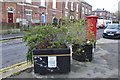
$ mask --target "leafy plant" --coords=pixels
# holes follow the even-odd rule
[[[75,23],[71,23],[71,26],[67,29],[69,29],[69,32],[72,38],[72,43],[75,44],[81,44],[82,46],[84,39],[85,41],[85,36],[86,32],[85,34],[85,29],[82,25],[82,24],[80,20],[78,21],[73,22]]]
[[[82,20],[77,20],[79,21],[75,21],[74,23],[71,23],[71,25],[68,29],[71,37],[72,37],[72,44],[74,45],[78,44],[76,45],[83,46],[87,44],[88,45],[93,45],[94,44],[96,40],[94,34],[90,29],[85,26],[88,24],[84,25],[83,24]],[[79,49],[76,48],[76,51],[73,53],[77,54],[80,54],[84,52],[84,49],[81,47],[77,48]]]
[[[84,46],[76,44],[73,45],[73,50],[74,54],[79,55],[82,53],[84,53]]]
[[[32,50],[35,49],[51,48],[63,48],[67,47],[66,44],[67,42],[69,45],[70,41],[70,38],[68,34],[68,30],[67,27],[63,26],[62,26],[59,28],[52,27],[51,25],[46,25],[48,26],[37,26],[28,30],[25,34],[23,38],[24,40],[27,44],[28,48],[27,57],[27,61],[33,62],[32,61]]]

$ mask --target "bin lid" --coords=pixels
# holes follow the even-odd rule
[[[94,15],[89,15],[91,16],[86,16],[86,18],[98,18],[98,16]]]

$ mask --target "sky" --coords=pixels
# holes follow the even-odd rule
[[[98,8],[103,9],[103,8],[108,11],[113,12],[117,11],[118,9],[118,3],[120,0],[83,0],[85,1],[92,5],[93,6],[93,10],[96,10]]]

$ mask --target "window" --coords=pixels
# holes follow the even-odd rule
[[[82,7],[82,12],[84,15],[84,7]]]
[[[107,13],[107,16],[109,16],[109,13]]]
[[[73,2],[71,2],[71,9],[73,12]]]
[[[76,12],[78,12],[79,4],[77,4],[76,7]]]
[[[91,10],[89,10],[89,14],[91,14]]]
[[[76,14],[76,20],[78,20],[78,14]]]
[[[45,0],[41,0],[41,6],[45,6]]]
[[[65,7],[67,10],[68,8],[68,0],[66,0]]]
[[[95,12],[95,15],[97,15],[97,12]]]
[[[88,10],[86,7],[85,14],[88,14],[87,10]]]
[[[53,9],[56,9],[56,0],[53,0]]]
[[[7,10],[9,11],[13,11],[13,8],[9,7],[8,8]]]
[[[104,17],[105,16],[105,12],[103,12]]]
[[[31,21],[32,19],[32,10],[28,9],[25,10],[26,14],[26,19],[27,21]]]
[[[65,11],[65,17],[68,17],[68,12]]]
[[[102,12],[101,11],[100,16],[102,16]]]
[[[8,7],[7,10],[8,12],[12,12],[13,14],[14,9],[10,7]]]
[[[73,20],[74,18],[74,16],[72,14],[70,17],[70,20]]]
[[[26,0],[26,3],[31,3],[33,1],[29,0]]]
[[[26,15],[32,15],[32,10],[26,9]]]

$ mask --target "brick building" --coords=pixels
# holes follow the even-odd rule
[[[33,23],[39,23],[39,17],[37,16],[39,16],[38,12],[39,10],[39,6],[35,5],[31,2],[32,3],[26,2],[22,3],[24,2],[2,2],[2,22],[11,23],[20,23],[18,22],[23,21],[23,24],[25,24],[29,22],[30,21]]]
[[[93,11],[93,14],[99,16],[99,18],[102,18],[108,20],[112,19],[113,21],[116,20],[117,20],[117,19],[114,13],[111,13],[103,8],[104,9],[97,9]]]
[[[71,0],[65,0],[62,2],[59,0],[54,0],[52,1],[53,0],[46,2],[42,3],[42,7],[41,5],[40,10],[41,14],[44,13],[46,18],[45,18],[47,23],[52,23],[52,20],[53,16],[56,16],[58,20],[62,17],[68,17],[68,19],[80,19],[80,1],[78,0],[74,0],[74,2]]]
[[[52,19],[54,15],[55,16],[59,19],[62,17],[66,16],[67,17],[70,19],[80,19],[80,2],[81,1],[77,0],[73,2],[72,0],[65,0],[61,2],[60,0],[59,1],[55,0],[39,0],[41,1],[37,0],[38,1],[34,0],[24,0],[24,3],[23,1],[22,3],[23,0],[19,0],[19,2],[15,1],[17,2],[7,2],[9,0],[7,0],[4,2],[2,2],[2,22],[9,23],[22,23],[24,25],[28,24],[29,22],[33,23],[37,23],[39,24],[43,21],[45,21],[45,23],[52,23]]]
[[[92,5],[91,5],[83,0],[81,0],[81,8],[80,6],[81,10],[80,8],[81,12],[80,10],[81,13],[80,18],[82,19],[86,19],[87,14],[88,15],[91,15],[92,13]]]

